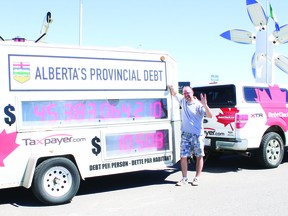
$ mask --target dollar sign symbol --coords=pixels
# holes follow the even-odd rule
[[[95,148],[92,149],[93,154],[95,154],[97,156],[101,151],[101,146],[97,143],[101,141],[100,140],[96,135],[92,140],[91,142],[92,144]]]
[[[9,104],[4,108],[4,113],[9,117],[4,118],[4,119],[7,125],[8,124],[10,126],[15,123],[16,118],[14,114],[10,111],[15,111],[15,110],[14,106],[13,106]]]

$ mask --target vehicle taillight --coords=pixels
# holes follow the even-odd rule
[[[244,127],[248,120],[248,114],[236,114],[235,119],[236,122],[235,123],[237,129],[240,129]]]

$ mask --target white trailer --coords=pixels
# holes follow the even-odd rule
[[[1,110],[0,117],[0,188],[20,187],[31,188],[36,197],[45,204],[60,204],[70,202],[77,192],[81,179],[112,174],[142,170],[163,168],[175,164],[179,159],[180,125],[179,109],[167,87],[168,84],[178,85],[176,62],[165,52],[151,51],[71,46],[64,46],[27,42],[3,41],[0,44],[0,106]]]

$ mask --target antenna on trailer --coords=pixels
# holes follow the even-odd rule
[[[47,34],[49,27],[50,23],[52,23],[51,12],[47,12],[46,16],[44,18],[43,24],[42,24],[41,35],[35,42],[36,43],[43,39],[46,34]]]

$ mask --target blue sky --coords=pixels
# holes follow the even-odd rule
[[[219,36],[224,32],[231,29],[244,29],[252,32],[256,31],[249,18],[246,7],[246,0],[209,0],[203,1],[187,0],[89,0],[83,0],[82,33],[82,46],[114,47],[129,47],[137,49],[167,51],[177,62],[179,74],[179,81],[190,81],[192,86],[210,82],[211,76],[215,74],[219,76],[219,82],[241,81],[254,82],[251,70],[251,59],[255,49],[255,45],[245,45],[231,42]],[[1,0],[0,15],[0,35],[5,39],[10,39],[19,36],[24,37],[29,40],[36,40],[40,35],[41,26],[46,13],[50,10],[53,21],[44,42],[58,44],[79,45],[79,0]],[[277,17],[280,26],[288,23],[288,0],[270,0]],[[275,83],[286,84],[288,80],[288,75],[275,67],[274,73]],[[274,47],[274,52],[279,52],[288,57],[288,43]],[[274,30],[272,20],[268,20],[270,31]],[[257,0],[266,9],[266,0]]]

